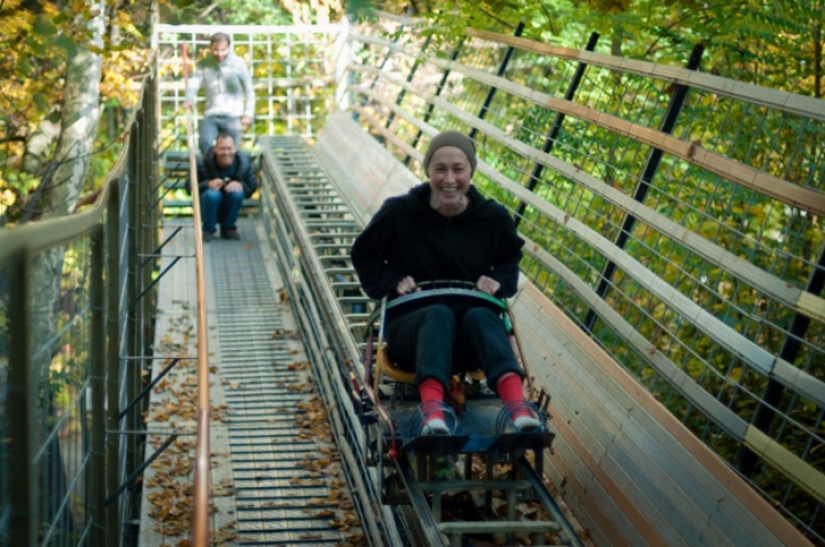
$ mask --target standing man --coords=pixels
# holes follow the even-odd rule
[[[205,89],[205,101],[204,116],[201,122],[199,145],[200,151],[205,155],[214,142],[219,132],[223,131],[233,135],[236,147],[240,146],[242,132],[246,130],[253,121],[255,98],[250,75],[243,61],[234,55],[230,47],[230,38],[226,33],[219,32],[212,35],[210,42],[211,56],[201,60],[189,81],[185,98],[185,108],[192,109],[197,92],[202,82]]]
[[[257,180],[249,156],[236,148],[233,136],[226,132],[220,132],[217,136],[215,146],[207,150],[206,154],[198,158],[198,167],[197,172],[201,206],[203,238],[205,242],[210,241],[215,238],[217,222],[221,227],[221,239],[239,240],[240,236],[235,225],[245,197],[250,197],[257,187]]]

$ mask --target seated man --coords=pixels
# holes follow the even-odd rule
[[[250,197],[257,187],[257,181],[250,157],[242,151],[238,151],[232,135],[222,131],[217,137],[215,146],[209,149],[205,155],[198,158],[197,172],[201,206],[203,241],[211,241],[215,236],[217,223],[221,224],[221,237],[225,239],[239,240],[240,236],[237,231],[236,222],[245,197]]]

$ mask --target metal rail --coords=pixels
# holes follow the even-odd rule
[[[198,359],[197,374],[198,390],[196,451],[194,473],[194,500],[192,526],[192,544],[196,547],[209,547],[210,477],[210,399],[209,388],[208,335],[204,274],[202,224],[195,152],[196,148],[195,143],[191,110],[187,110],[186,118],[187,140],[189,151],[190,186],[192,199],[195,251],[195,263],[197,291],[197,355]],[[188,64],[187,45],[183,43],[184,81],[188,84]]]
[[[319,211],[311,200],[298,205],[285,197],[294,192],[307,195],[336,193],[335,188],[320,169],[309,146],[300,137],[269,137],[261,140],[264,177],[262,184],[263,220],[273,247],[279,258],[278,263],[296,320],[300,323],[304,344],[313,367],[320,393],[325,401],[341,455],[341,462],[369,543],[373,546],[403,545],[394,514],[381,504],[381,496],[375,482],[375,473],[363,465],[365,454],[365,439],[350,396],[351,380],[346,371],[351,367],[358,367],[360,362],[359,350],[347,332],[349,323],[336,304],[336,294],[341,294],[342,290],[334,291],[327,281],[329,277],[354,280],[354,273],[346,255],[327,249],[320,258],[312,250],[314,244],[330,238],[349,237],[358,232],[359,227],[343,205]]]

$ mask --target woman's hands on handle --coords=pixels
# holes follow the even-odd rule
[[[479,291],[483,292],[492,296],[498,291],[501,286],[499,282],[487,276],[481,275],[476,283],[476,286]]]
[[[413,292],[417,292],[421,290],[417,285],[414,279],[410,276],[407,276],[399,282],[396,288],[399,295],[404,295]]]
[[[494,295],[500,289],[501,285],[499,282],[492,278],[482,275],[475,284],[476,289],[488,295]],[[412,276],[407,276],[401,280],[396,287],[396,290],[399,295],[403,295],[421,291],[421,289],[416,283]]]

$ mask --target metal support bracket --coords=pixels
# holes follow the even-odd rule
[[[497,91],[497,87],[493,86],[489,89],[484,102],[478,115],[478,120],[483,120],[488,112]],[[505,73],[515,50],[514,46],[508,46],[503,59],[497,71],[497,76],[502,78]],[[519,22],[514,33],[514,37],[521,37],[525,25],[523,22]],[[474,140],[478,132],[477,128],[473,127],[469,134],[469,139]]]
[[[644,203],[645,198],[663,157],[663,151],[658,148],[652,148],[649,153],[643,170],[632,198],[639,203]],[[672,133],[691,86],[680,84],[675,87],[659,129],[661,133],[668,135]],[[596,293],[601,299],[605,298],[611,286],[617,266],[611,259],[602,270],[599,283],[596,289]],[[621,228],[614,242],[617,249],[624,249],[635,225],[636,217],[629,213],[624,216]],[[704,45],[697,44],[693,49],[685,69],[694,71],[698,70],[704,50]],[[591,335],[597,318],[597,314],[591,306],[581,328],[587,333]]]
[[[412,83],[415,75],[418,69],[423,63],[422,58],[417,56],[406,78],[406,83]],[[401,89],[396,99],[395,104],[400,106],[406,94],[406,89]],[[395,116],[395,111],[390,111],[384,128],[389,128]],[[421,48],[421,51],[427,51],[431,40],[432,36],[428,34]]]
[[[555,117],[552,125],[545,139],[542,149],[543,153],[550,153],[562,128],[565,117],[564,112],[558,112]],[[580,62],[577,67],[573,77],[565,93],[564,99],[568,101],[573,101],[576,92],[584,75],[586,69],[588,65],[584,62]],[[542,163],[536,163],[533,168],[528,184],[527,189],[532,192],[534,191],[542,174],[544,167]],[[599,33],[593,32],[590,36],[585,48],[585,51],[593,52],[600,36]],[[522,201],[518,207],[516,212],[514,221],[517,228],[524,216],[526,208],[526,204]]]
[[[141,393],[122,410],[118,414],[118,420],[120,420],[143,398],[159,383],[159,381],[182,359],[178,358],[174,358],[171,363],[164,368],[141,392]]]
[[[160,197],[149,207],[149,211],[154,210],[163,200],[170,191],[174,189],[180,189],[185,187],[183,186],[171,186],[166,188]]]
[[[135,299],[134,302],[139,301],[152,287],[159,282],[162,278],[180,259],[180,257],[176,257],[169,266],[162,271],[157,278],[152,281]]]
[[[170,175],[166,175],[157,185],[155,185],[153,189],[153,193],[158,191],[163,184],[167,181],[174,177]],[[176,186],[172,188],[185,188],[185,184],[181,186]],[[175,178],[179,179],[179,177],[175,177]]]
[[[133,488],[135,478],[141,475],[146,468],[153,463],[155,459],[171,445],[178,436],[177,434],[173,434],[148,458],[112,493],[105,499],[105,505],[108,506],[117,499],[120,494],[127,488]]]
[[[154,253],[159,253],[183,228],[179,226],[155,249]],[[145,266],[148,261],[149,261],[151,257],[158,256],[155,254],[151,254],[140,266]]]
[[[438,97],[440,96],[450,75],[451,71],[448,67],[444,72],[438,85],[434,95]],[[435,105],[434,103],[430,102],[422,119],[423,123],[428,123],[434,111]],[[459,55],[464,41],[460,41],[453,50],[450,56],[450,62],[455,62]],[[419,129],[411,144],[411,148],[416,148],[423,132]],[[408,166],[412,157],[408,154],[403,161],[404,165]]]

